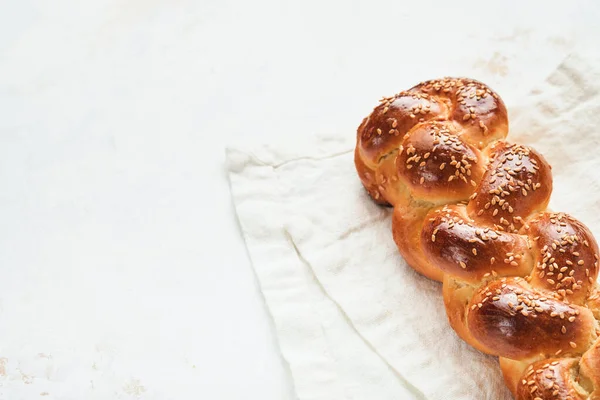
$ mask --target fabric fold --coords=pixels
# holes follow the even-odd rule
[[[229,149],[227,155],[232,194],[248,250],[267,305],[273,318],[283,356],[289,364],[299,399],[510,399],[496,359],[478,352],[461,341],[447,324],[440,285],[417,274],[399,256],[391,235],[391,209],[377,206],[368,198],[356,176],[353,161],[354,134],[326,136],[307,136],[290,143],[274,143],[245,150]],[[600,215],[594,211],[600,200],[600,160],[595,153],[599,142],[600,110],[600,63],[593,57],[573,55],[565,60],[550,77],[540,84],[516,108],[508,105],[512,120],[509,140],[532,146],[543,153],[553,167],[554,189],[551,205],[554,209],[571,213],[586,223],[595,234],[600,233]]]

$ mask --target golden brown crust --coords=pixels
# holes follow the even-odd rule
[[[483,278],[502,276],[525,276],[532,270],[532,261],[527,240],[521,236],[493,230],[476,225],[472,219],[468,218],[465,205],[449,205],[430,211],[421,232],[421,238],[423,250],[429,261],[447,274],[461,278],[467,282],[480,282]]]
[[[514,396],[516,397],[519,384],[521,382],[521,378],[528,367],[533,363],[539,360],[534,359],[516,360],[500,357],[499,360],[500,367],[502,371],[504,379],[506,385]]]
[[[591,310],[594,315],[596,319],[600,320],[600,286],[596,283],[595,283],[588,298],[586,302],[586,306]]]
[[[525,146],[499,142],[491,147],[490,154],[491,162],[476,192],[476,196],[470,201],[468,208],[470,214],[481,224],[493,227],[498,230],[503,230],[516,233],[523,224],[523,220],[536,211],[546,209],[552,190],[552,179],[550,166],[541,155],[534,150]]]
[[[443,294],[444,302],[447,313],[448,320],[451,326],[461,339],[478,350],[485,353],[491,354],[493,352],[475,339],[471,334],[466,324],[467,307],[476,289],[477,288],[458,280],[445,273],[443,283]]]
[[[493,141],[506,137],[508,129],[507,111],[500,97],[483,83],[464,78],[445,78],[440,80],[424,82],[408,91],[401,92],[393,96],[384,98],[368,117],[363,120],[357,131],[357,143],[355,157],[356,167],[369,193],[378,203],[382,203],[382,198],[394,205],[394,198],[388,198],[372,180],[363,178],[368,171],[371,175],[379,173],[386,161],[394,161],[402,142],[431,125],[430,122],[444,122],[446,128],[453,127],[453,132],[463,145],[468,146],[467,157],[473,157],[473,148],[483,148]],[[397,173],[387,167],[383,177],[389,182]],[[478,180],[468,178],[466,184],[470,192],[471,179],[478,184]],[[430,175],[424,173],[418,176],[417,183],[422,178],[426,178]],[[466,188],[461,187],[461,193]]]
[[[551,358],[534,363],[527,368],[519,381],[517,391],[516,398],[523,400],[565,399],[578,400],[583,400],[588,399],[588,394],[579,384],[575,379],[576,371],[578,364],[578,358],[567,358],[557,359]]]
[[[598,246],[593,236],[587,227],[579,221],[563,213],[540,213],[526,225],[522,232],[533,239],[536,257],[536,270],[532,275],[531,284],[537,287],[553,291],[560,296],[578,304],[583,304],[590,294],[591,290],[594,286],[598,275]]]
[[[409,90],[383,100],[358,128],[355,164],[362,183],[378,204],[394,206],[392,229],[397,247],[411,267],[430,278],[443,282],[444,302],[450,324],[461,338],[482,352],[499,356],[506,383],[517,399],[600,399],[600,286],[595,282],[598,275],[598,245],[587,227],[567,214],[546,212],[553,186],[550,166],[541,154],[528,147],[503,141],[508,131],[507,112],[502,100],[483,83],[463,78],[444,78],[421,83]]]
[[[415,270],[431,279],[442,282],[443,276],[443,272],[433,264],[428,261],[423,253],[420,243],[420,237],[419,232],[421,231],[428,208],[411,208],[395,207],[392,219],[392,231],[394,240],[400,252],[407,263]]]
[[[474,338],[491,350],[492,354],[513,359],[533,358],[539,355],[549,356],[563,354],[582,354],[596,338],[597,324],[592,314],[587,308],[566,303],[552,297],[552,293],[536,291],[523,278],[505,278],[490,283],[477,291],[468,306],[467,325]]]
[[[430,96],[417,93],[402,92],[390,98],[385,98],[373,111],[359,129],[358,138],[360,153],[365,162],[370,165],[377,165],[382,157],[399,147],[405,135],[417,124],[433,119],[443,119],[449,113],[446,106]]]
[[[594,344],[582,357],[579,364],[581,377],[580,381],[581,385],[590,393],[590,399],[600,399],[600,338]]]
[[[486,85],[473,79],[461,78],[445,78],[423,82],[410,90],[417,91],[435,96],[446,101],[451,112],[448,118],[461,124],[461,137],[479,148],[483,148],[493,141],[506,137],[508,130],[508,120],[506,107],[500,97]]]
[[[357,172],[362,183],[367,192],[370,196],[377,204],[384,205],[391,205],[381,194],[380,187],[382,191],[384,189],[378,185],[376,173],[375,171],[367,167],[359,156],[358,149],[355,149],[355,164]]]
[[[451,124],[444,122],[430,122],[418,125],[402,143],[396,159],[397,175],[415,198],[424,199],[438,203],[447,203],[468,198],[472,193],[483,175],[485,166],[479,151],[457,137],[456,128]]]

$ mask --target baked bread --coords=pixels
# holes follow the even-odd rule
[[[358,174],[369,195],[379,204],[393,206],[393,236],[400,252],[412,268],[430,278],[442,282],[445,306],[450,324],[463,340],[483,352],[499,357],[506,383],[517,399],[600,399],[600,290],[596,280],[598,273],[598,245],[588,228],[574,217],[546,209],[552,190],[551,168],[543,156],[530,147],[505,141],[508,131],[507,109],[499,96],[483,83],[471,79],[445,78],[423,82],[411,89],[383,99],[358,128],[355,163]]]

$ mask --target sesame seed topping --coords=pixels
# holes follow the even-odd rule
[[[533,393],[538,390],[538,387],[536,386],[534,386],[530,389],[530,393]]]

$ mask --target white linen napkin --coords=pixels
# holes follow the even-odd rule
[[[399,255],[392,238],[390,226],[391,210],[377,206],[367,197],[357,177],[353,162],[354,131],[344,135],[306,137],[288,144],[258,146],[251,149],[227,149],[232,194],[251,260],[276,328],[282,354],[289,365],[299,400],[476,399],[510,399],[496,360],[471,348],[460,340],[448,325],[441,295],[441,285],[416,274]],[[600,63],[591,56],[571,55],[519,105],[509,105],[511,128],[509,140],[530,145],[542,152],[553,167],[554,179],[553,209],[568,212],[585,222],[595,234],[600,234],[600,214],[594,208],[600,204],[600,159],[597,155],[600,139]]]

